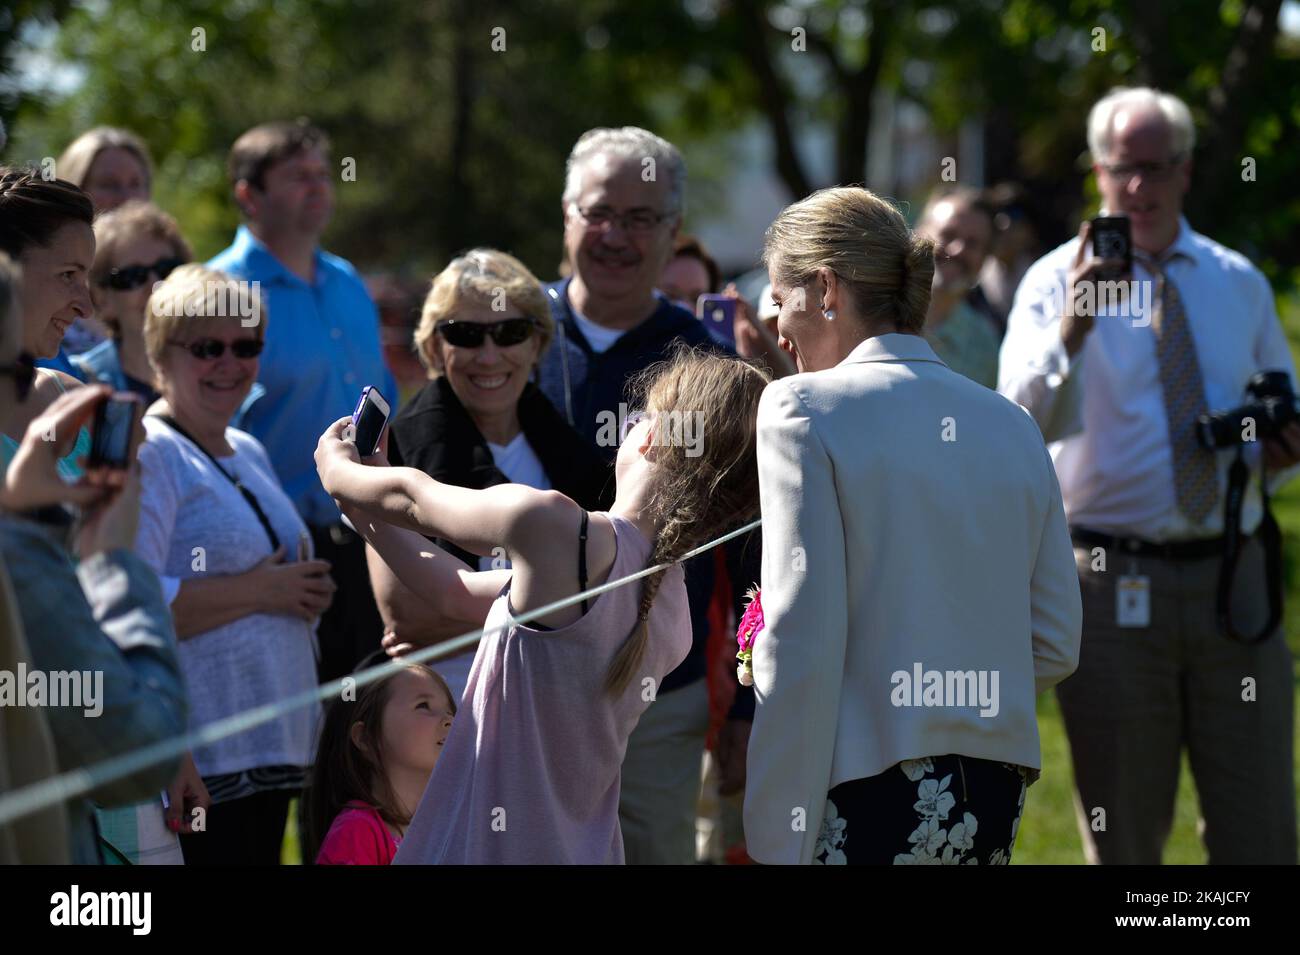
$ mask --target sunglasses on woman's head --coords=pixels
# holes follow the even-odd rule
[[[136,289],[148,282],[151,275],[155,275],[159,281],[164,280],[173,270],[185,263],[184,259],[173,257],[160,259],[149,265],[135,265],[112,269],[100,284],[104,287],[125,291]]]
[[[16,400],[20,403],[24,401],[30,392],[35,376],[36,367],[34,357],[26,352],[21,352],[12,364],[0,365],[0,376],[12,377],[14,381]]]
[[[491,323],[470,322],[445,319],[436,323],[435,329],[448,343],[456,347],[477,348],[482,346],[488,334],[497,346],[504,347],[519,344],[530,338],[536,329],[537,323],[532,319],[524,317],[515,317]]]
[[[197,360],[213,360],[221,358],[227,347],[227,343],[216,339],[197,339],[191,342],[169,341],[168,344],[187,349]],[[233,341],[229,346],[234,356],[240,359],[251,359],[260,355],[264,347],[263,340],[255,338],[246,338]]]

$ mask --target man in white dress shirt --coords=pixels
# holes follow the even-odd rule
[[[1280,625],[1271,629],[1257,475],[1262,464],[1275,487],[1300,450],[1300,427],[1292,422],[1277,438],[1244,442],[1244,458],[1253,471],[1241,511],[1242,541],[1231,602],[1233,635],[1219,623],[1217,593],[1224,549],[1226,477],[1236,451],[1204,449],[1195,438],[1197,416],[1244,405],[1246,384],[1258,371],[1283,370],[1295,381],[1293,364],[1267,281],[1243,256],[1192,230],[1181,211],[1189,183],[1194,130],[1187,106],[1170,94],[1141,88],[1117,89],[1095,104],[1088,120],[1088,139],[1105,214],[1129,217],[1134,266],[1122,300],[1107,301],[1097,280],[1121,263],[1094,257],[1089,222],[1078,235],[1031,267],[1018,289],[1000,356],[999,390],[1031,411],[1050,444],[1073,537],[1084,602],[1084,634],[1079,669],[1057,689],[1071,745],[1085,853],[1092,862],[1158,864],[1170,828],[1183,748],[1187,749],[1204,820],[1203,836],[1211,863],[1292,863],[1296,862],[1292,663]]]

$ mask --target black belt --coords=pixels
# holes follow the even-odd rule
[[[1100,546],[1113,553],[1121,553],[1144,557],[1157,557],[1172,560],[1192,560],[1220,556],[1224,553],[1225,541],[1222,536],[1203,540],[1157,543],[1136,538],[1113,535],[1080,527],[1072,527],[1070,531],[1073,542],[1084,547]]]

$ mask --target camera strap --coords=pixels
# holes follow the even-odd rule
[[[201,451],[213,465],[239,492],[250,506],[270,541],[273,553],[280,548],[280,540],[269,520],[253,493],[235,476],[224,469],[212,454],[179,425],[171,415],[155,414],[151,416],[162,421]]]
[[[1244,460],[1243,446],[1238,444],[1235,458],[1229,469],[1224,521],[1224,550],[1218,583],[1216,609],[1221,631],[1230,639],[1249,644],[1260,642],[1276,630],[1283,614],[1283,597],[1280,528],[1271,510],[1266,468],[1261,465],[1260,482],[1262,517],[1257,533],[1265,554],[1265,583],[1267,590],[1269,613],[1264,626],[1252,636],[1243,636],[1233,626],[1231,618],[1231,595],[1241,548],[1241,511],[1250,471]]]

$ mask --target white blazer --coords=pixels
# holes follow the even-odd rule
[[[828,790],[845,781],[876,775],[906,759],[953,753],[1040,768],[1035,697],[1075,671],[1083,615],[1075,561],[1055,472],[1035,421],[1018,405],[950,370],[918,335],[888,334],[864,341],[835,368],[776,380],[767,387],[759,405],[757,446],[763,526],[762,597],[766,626],[756,643],[753,662],[757,707],[749,746],[745,825],[748,853],[761,863],[809,863],[819,834]]]

